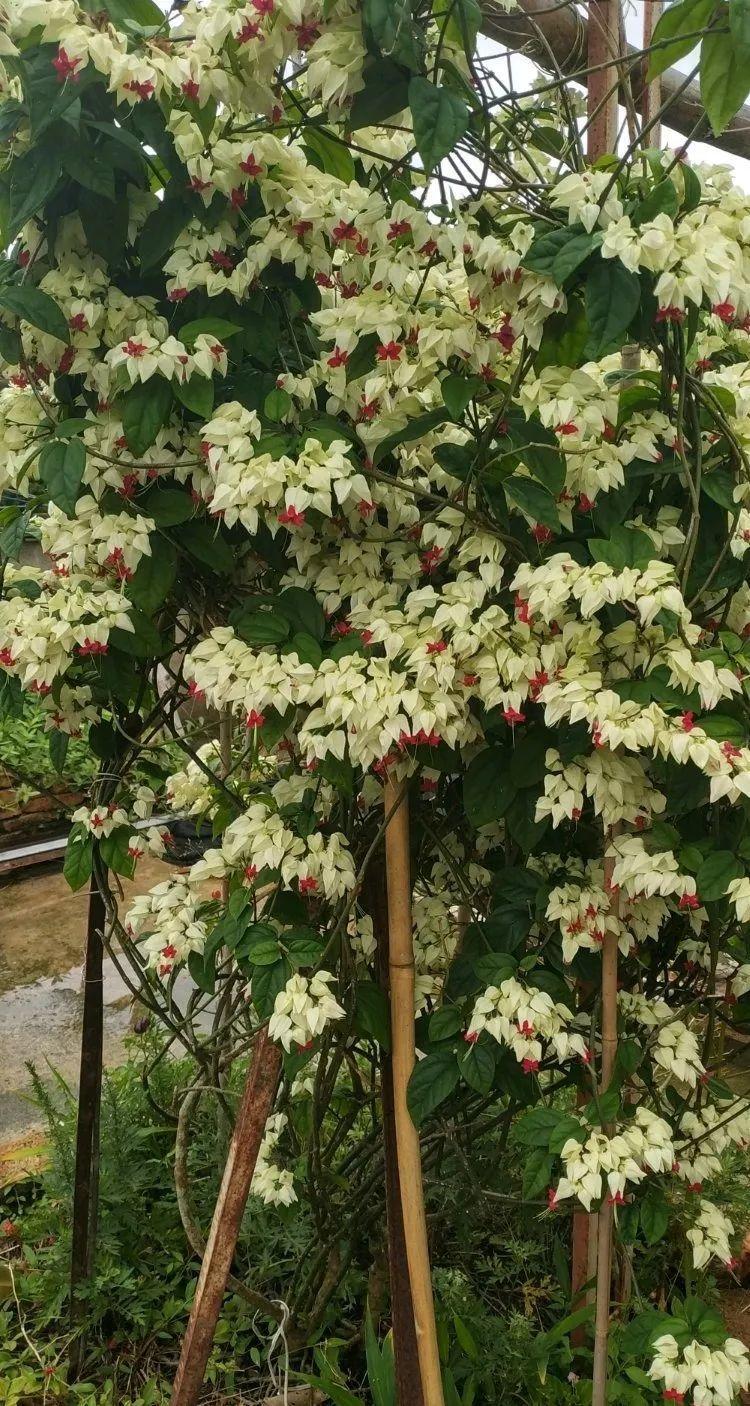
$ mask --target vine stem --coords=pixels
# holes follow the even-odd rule
[[[397,782],[389,776],[384,787],[384,804],[387,821],[385,837],[388,910],[390,995],[392,1036],[392,1066],[394,1114],[403,1223],[422,1386],[425,1406],[444,1406],[443,1390],[433,1301],[419,1139],[407,1105],[407,1088],[415,1062],[415,972],[412,929],[409,810],[405,781]]]

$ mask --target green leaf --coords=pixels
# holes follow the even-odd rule
[[[182,232],[191,217],[191,210],[187,203],[179,199],[164,199],[148,217],[141,232],[137,246],[142,271],[147,271],[159,265],[173,250],[177,236]]]
[[[92,872],[93,842],[91,835],[79,823],[72,826],[68,837],[63,868],[63,875],[69,887],[74,891],[81,889],[88,881]]]
[[[701,490],[710,498],[729,512],[735,514],[739,507],[734,498],[734,490],[736,483],[735,476],[728,467],[720,465],[702,474],[700,484]]]
[[[642,1202],[640,1208],[640,1223],[648,1245],[657,1244],[663,1237],[669,1224],[669,1209],[664,1194],[660,1189],[652,1188]]]
[[[313,593],[300,587],[289,587],[282,592],[274,602],[275,609],[286,616],[295,632],[307,634],[317,641],[322,641],[325,635],[326,623],[324,611]]]
[[[409,442],[424,435],[445,423],[448,417],[446,410],[433,410],[412,419],[402,430],[398,431],[382,440],[376,447],[373,454],[373,462],[376,466],[397,447],[403,443]]]
[[[291,397],[285,390],[276,388],[267,395],[264,404],[264,416],[273,422],[281,422],[287,414],[291,411],[293,404]]]
[[[11,285],[0,288],[0,309],[22,320],[65,343],[69,343],[69,329],[64,315],[55,301],[47,294],[33,287]]]
[[[731,881],[744,876],[744,867],[731,851],[725,850],[717,850],[708,855],[698,870],[696,877],[696,888],[702,902],[713,902],[724,896]]]
[[[536,237],[523,259],[523,267],[531,271],[549,277],[560,286],[569,278],[602,241],[602,233],[588,233],[579,226],[552,229]]]
[[[238,635],[249,644],[260,645],[281,643],[288,638],[290,631],[290,621],[273,608],[265,608],[262,602],[249,601],[230,611],[228,622]]]
[[[132,878],[135,871],[135,860],[128,852],[131,830],[126,826],[119,826],[100,841],[100,850],[102,858],[109,869],[125,878]]]
[[[296,654],[301,663],[307,663],[312,664],[314,668],[318,668],[323,658],[323,651],[321,645],[311,636],[305,632],[298,632],[293,635],[291,639],[283,645],[282,654]]]
[[[165,16],[153,0],[103,0],[103,8],[109,13],[116,25],[134,25],[141,29],[164,28],[165,24]]]
[[[378,1343],[368,1306],[365,1324],[365,1347],[368,1383],[373,1399],[373,1406],[396,1406],[396,1386],[392,1334],[388,1334],[381,1350]]]
[[[416,1128],[420,1128],[427,1117],[452,1093],[459,1081],[460,1073],[456,1055],[450,1050],[437,1049],[416,1063],[410,1079],[407,1091],[407,1103],[412,1120]]]
[[[638,276],[625,268],[617,259],[597,261],[588,274],[585,293],[587,318],[589,325],[589,337],[586,348],[586,355],[592,359],[598,359],[608,353],[619,348],[640,304],[640,282]]]
[[[506,747],[489,747],[474,757],[463,778],[463,801],[467,819],[477,828],[501,819],[514,797],[515,788],[509,777],[509,755]]]
[[[625,1357],[643,1357],[647,1356],[655,1340],[664,1333],[672,1330],[673,1321],[669,1313],[649,1308],[632,1319],[623,1330],[621,1338],[621,1350]]]
[[[524,1157],[522,1183],[522,1194],[524,1200],[533,1200],[538,1198],[551,1183],[554,1165],[554,1159],[542,1146],[534,1149]]]
[[[184,524],[179,535],[179,547],[209,568],[221,574],[231,574],[235,565],[235,554],[231,544],[220,534],[218,527],[206,522],[192,521]]]
[[[650,57],[647,78],[649,83],[695,49],[701,41],[701,31],[705,28],[715,9],[715,0],[681,0],[681,3],[670,5],[664,12],[655,27],[652,38],[652,44],[661,46],[655,47]],[[693,36],[683,39],[684,34]]]
[[[54,728],[49,734],[49,747],[50,759],[54,768],[58,773],[62,773],[64,767],[70,739],[69,734]]]
[[[539,1106],[520,1117],[514,1131],[516,1141],[525,1147],[540,1148],[549,1151],[550,1141],[561,1122],[568,1119],[569,1115],[558,1109]]]
[[[638,203],[633,210],[630,217],[633,225],[638,226],[654,219],[661,213],[665,213],[672,217],[676,215],[679,207],[677,191],[673,182],[667,178],[656,185],[643,200]]]
[[[459,1054],[458,1061],[461,1075],[467,1084],[480,1095],[485,1096],[491,1089],[495,1072],[496,1063],[494,1043],[488,1038],[468,1043]]]
[[[37,213],[56,187],[60,172],[60,156],[54,145],[50,144],[32,148],[25,156],[13,159],[11,170],[7,226],[5,230],[6,241],[13,240],[30,218]]]
[[[372,981],[360,981],[356,983],[355,1000],[354,1027],[357,1033],[373,1039],[385,1050],[389,1052],[391,1045],[390,1014],[388,1000],[383,990]]]
[[[282,945],[295,968],[318,966],[323,948],[322,939],[311,929],[292,929],[282,932],[280,940]]]
[[[536,524],[542,524],[556,531],[562,529],[555,501],[548,489],[529,478],[517,474],[503,480],[502,486],[509,503],[519,508]]]
[[[24,541],[29,522],[29,514],[24,512],[20,507],[10,506],[6,508],[0,508],[0,558],[5,558],[11,560],[17,560]]]
[[[177,554],[175,548],[171,542],[157,534],[152,534],[150,540],[152,550],[150,555],[142,557],[130,582],[127,587],[127,594],[134,604],[147,614],[151,614],[163,603],[173,586],[177,567]]]
[[[202,335],[206,335],[222,343],[243,330],[240,325],[219,317],[212,316],[191,321],[183,325],[176,334],[186,347],[192,349],[198,337]]]
[[[134,455],[141,456],[154,444],[160,430],[169,418],[173,397],[171,384],[160,375],[155,375],[145,382],[138,382],[122,396],[122,423],[127,446]]]
[[[422,65],[423,48],[418,30],[412,17],[412,10],[408,0],[363,0],[362,10],[365,33],[383,57],[391,58],[416,72]]]
[[[252,999],[258,1013],[262,1019],[267,1019],[272,1012],[276,996],[283,990],[292,973],[292,967],[288,960],[283,957],[272,965],[253,969],[252,976]]]
[[[305,1372],[297,1372],[293,1374],[300,1380],[314,1387],[321,1388],[325,1400],[329,1399],[336,1406],[364,1406],[363,1400],[338,1383],[332,1381],[329,1376],[321,1377]]]
[[[327,129],[308,125],[304,129],[303,146],[312,158],[311,164],[316,165],[326,173],[334,176],[348,185],[356,179],[354,161],[346,143],[336,137]]]
[[[730,32],[735,41],[741,45],[750,46],[750,0],[729,0],[729,22]]]
[[[609,539],[589,538],[587,544],[593,560],[604,562],[616,570],[622,570],[627,567],[633,567],[640,570],[645,568],[658,555],[652,540],[648,534],[638,529],[615,526]]]
[[[441,391],[444,403],[452,419],[456,421],[461,421],[466,410],[472,399],[480,392],[485,389],[485,384],[479,376],[462,376],[451,372],[441,383]]]
[[[78,142],[69,142],[63,147],[61,152],[64,169],[77,183],[100,197],[113,202],[115,197],[114,173],[112,165],[104,162],[89,143],[83,143],[80,138]]]
[[[187,491],[160,487],[158,484],[153,486],[145,496],[139,500],[139,507],[161,527],[169,527],[185,523],[194,516],[195,506]]]
[[[86,459],[86,447],[80,439],[54,440],[45,445],[39,456],[39,477],[52,502],[69,517],[75,516],[75,507],[81,488]]]
[[[401,68],[389,58],[365,63],[363,71],[364,87],[354,95],[349,117],[349,129],[353,132],[367,126],[380,125],[407,108],[409,100],[409,83]]]
[[[704,37],[701,49],[700,74],[701,98],[713,132],[717,136],[723,131],[742,106],[750,90],[750,47],[743,43],[739,43],[731,33],[710,32]]]
[[[412,116],[415,142],[425,170],[428,174],[443,158],[449,154],[466,131],[469,123],[469,109],[461,97],[452,89],[434,84],[427,78],[415,77],[409,83],[409,104]]]
[[[213,410],[214,398],[214,385],[212,379],[198,375],[194,375],[184,382],[173,381],[172,386],[177,400],[193,413],[204,421],[209,419]]]
[[[429,1017],[429,1038],[431,1043],[439,1043],[454,1036],[461,1030],[463,1023],[462,1013],[457,1006],[449,1005],[443,1005]]]
[[[164,648],[164,642],[150,619],[135,607],[129,611],[129,618],[134,627],[133,632],[118,628],[111,631],[109,641],[111,646],[132,657],[145,659],[160,655]]]

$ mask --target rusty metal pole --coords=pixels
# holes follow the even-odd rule
[[[82,1332],[78,1330],[82,1316],[81,1287],[91,1275],[93,1269],[98,1207],[99,1145],[103,1050],[103,935],[106,918],[106,910],[102,892],[94,875],[89,892],[84,970],[84,995],[79,1077],[73,1207],[70,1285],[70,1319],[75,1334],[70,1343],[68,1373],[69,1380],[74,1381],[80,1372],[85,1344]]]
[[[592,163],[603,156],[616,151],[618,130],[618,99],[619,77],[617,60],[620,53],[621,37],[620,0],[589,0],[588,15],[588,65],[590,69],[587,86],[587,156]]]
[[[257,1034],[234,1129],[179,1362],[172,1389],[171,1406],[195,1406],[200,1393],[223,1299],[262,1138],[274,1102],[281,1069],[281,1049],[269,1038],[265,1027]]]
[[[652,83],[645,83],[641,97],[641,115],[644,126],[653,120],[658,112],[661,104],[661,81],[657,78]],[[651,44],[654,30],[663,10],[663,0],[644,0],[643,29],[643,49],[647,50]],[[660,147],[662,136],[660,120],[649,130],[648,146]]]

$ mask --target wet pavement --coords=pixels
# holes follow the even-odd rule
[[[72,894],[59,871],[27,871],[0,887],[0,1143],[15,1138],[39,1123],[38,1114],[30,1098],[31,1084],[26,1062],[32,1061],[46,1084],[53,1081],[50,1065],[74,1088],[77,1082],[82,1008],[82,963],[85,943],[87,892]],[[111,1065],[122,1059],[131,1016],[131,999],[110,958],[105,960],[104,1025],[105,1062]],[[123,882],[123,912],[136,892],[142,892],[174,873],[171,867],[151,858],[140,861],[136,882]]]

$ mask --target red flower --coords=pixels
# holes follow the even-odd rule
[[[292,225],[292,231],[298,238],[302,238],[307,233],[313,229],[313,221],[303,219],[298,221]]]
[[[510,707],[504,709],[503,715],[504,719],[508,724],[513,725],[518,723],[522,723],[526,721],[526,715],[514,708]]]
[[[188,99],[195,101],[199,100],[200,90],[199,84],[195,79],[191,78],[182,83],[181,90]]]
[[[237,36],[237,43],[240,44],[246,43],[253,39],[258,37],[260,30],[259,23],[247,20]]]
[[[60,48],[56,57],[52,62],[52,66],[56,70],[59,82],[65,82],[68,78],[75,83],[78,79],[79,75],[77,70],[82,61],[80,57],[71,60],[64,48]]]
[[[692,910],[697,909],[700,905],[700,901],[699,897],[696,893],[692,894],[686,893],[681,896],[678,906],[680,910]]]
[[[357,509],[361,517],[365,519],[372,515],[375,511],[375,504],[369,500],[361,499],[357,505]]]
[[[148,100],[153,94],[155,90],[153,81],[149,80],[142,81],[132,80],[124,84],[125,90],[133,93],[141,100]]]
[[[684,311],[674,306],[666,306],[658,309],[654,319],[656,323],[669,322],[680,324],[684,322],[685,316]]]
[[[423,574],[432,574],[439,563],[443,555],[443,549],[437,546],[433,546],[420,554],[421,570]]]
[[[341,242],[356,239],[357,235],[356,227],[354,222],[348,222],[340,221],[333,229],[331,235],[332,239],[336,242]]]
[[[91,655],[100,655],[108,653],[108,644],[92,640],[86,636],[84,643],[78,646],[78,652],[80,656]]]
[[[723,301],[712,305],[711,311],[715,315],[725,324],[729,324],[733,321],[736,311],[734,305],[727,301]]]
[[[722,743],[721,749],[723,754],[728,761],[730,761],[734,758],[741,756],[741,749],[727,740]]]
[[[277,515],[277,519],[282,525],[301,526],[305,521],[305,515],[304,511],[299,511],[291,505]]]
[[[473,673],[465,673],[462,680],[462,684],[466,687],[472,687],[478,682],[479,676]]]
[[[75,359],[75,348],[72,346],[67,346],[64,350],[60,358],[57,369],[59,374],[65,375],[69,372]]]
[[[257,729],[263,726],[265,721],[265,715],[253,709],[246,715],[245,725],[247,729]]]
[[[68,325],[71,330],[82,332],[86,331],[88,327],[88,323],[85,315],[82,311],[68,318]]]
[[[463,1033],[463,1039],[465,1043],[470,1044],[476,1043],[479,1037],[479,1032],[475,1030],[473,1031],[468,1030]]]
[[[695,716],[693,711],[685,711],[680,718],[682,728],[686,733],[692,731],[695,726]]]
[[[314,893],[318,889],[318,881],[313,877],[307,876],[299,879],[299,890],[301,894]]]
[[[412,227],[409,221],[405,220],[394,221],[390,224],[387,235],[387,240],[392,241],[412,233]],[[426,252],[424,249],[419,252]]]
[[[525,1058],[522,1063],[522,1068],[524,1073],[527,1074],[535,1072],[539,1069],[539,1061],[535,1059]]]
[[[447,649],[447,643],[441,639],[433,642],[428,642],[426,647],[428,655],[439,655]]]
[[[573,422],[565,422],[557,425],[555,428],[556,433],[563,436],[568,436],[576,434],[579,432],[578,426]]]
[[[247,199],[246,192],[242,189],[238,187],[233,189],[230,194],[230,201],[233,208],[242,208],[246,203]]]
[[[244,877],[251,883],[256,877],[258,871],[256,865],[250,864],[244,867]]]
[[[555,1209],[557,1204],[557,1193],[555,1188],[549,1187],[547,1190],[547,1198],[548,1208],[551,1210]]]
[[[586,494],[580,493],[577,506],[579,511],[586,513],[593,511],[595,504]]]
[[[271,15],[274,11],[274,0],[251,0],[252,7],[261,15]]]
[[[394,341],[383,344],[379,344],[377,348],[377,356],[380,361],[394,361],[399,359],[402,350],[401,345]]]
[[[434,778],[422,777],[420,781],[420,789],[423,794],[432,794],[436,792],[438,788],[438,783]]]
[[[256,162],[254,156],[251,152],[246,159],[240,163],[240,169],[251,179],[255,179],[262,174],[263,170],[262,166]]]
[[[328,359],[327,364],[333,368],[344,366],[348,363],[349,357],[348,351],[340,349],[338,346],[335,346],[333,354]]]
[[[553,538],[553,534],[550,528],[545,525],[537,523],[531,529],[531,534],[540,545],[548,543]]]
[[[183,287],[175,287],[168,293],[168,301],[175,303],[184,300],[188,295],[188,289]]]
[[[123,345],[122,349],[127,355],[137,359],[146,354],[147,348],[145,344],[130,337]]]

